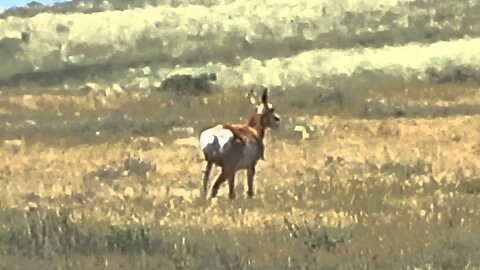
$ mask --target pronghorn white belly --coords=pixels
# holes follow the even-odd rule
[[[247,143],[241,153],[236,153],[231,149],[234,138],[233,133],[229,129],[225,129],[220,125],[219,125],[201,132],[199,140],[200,147],[208,160],[212,161],[218,165],[229,158],[229,155],[240,155],[239,158],[236,169],[247,169],[257,158],[257,145],[254,143]]]

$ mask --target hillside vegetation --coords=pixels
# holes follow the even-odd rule
[[[449,80],[460,80],[471,77],[478,81],[480,4],[476,1],[390,1],[383,3],[375,1],[282,1],[259,2],[253,1],[184,1],[134,2],[131,7],[145,7],[125,9],[125,1],[105,3],[78,1],[68,4],[69,13],[59,14],[54,11],[67,3],[45,8],[49,12],[23,17],[10,16],[0,20],[0,56],[5,64],[0,67],[0,80],[7,85],[19,85],[33,83],[75,89],[84,81],[110,84],[114,82],[130,89],[154,87],[168,76],[179,73],[196,74],[204,72],[217,72],[219,84],[223,87],[237,87],[251,83],[259,83],[286,88],[304,84],[317,88],[320,82],[336,76],[348,77],[354,73],[368,72],[381,75],[385,72],[401,79],[419,78],[426,81]],[[97,7],[97,12],[87,12],[81,8],[87,6]],[[16,14],[9,10],[3,14]]]

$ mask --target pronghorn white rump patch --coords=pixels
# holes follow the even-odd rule
[[[200,135],[199,141],[200,147],[205,154],[207,156],[213,159],[220,158],[221,154],[226,152],[228,149],[230,144],[233,139],[233,134],[230,130],[222,128],[222,125],[217,125],[217,126],[204,130]]]

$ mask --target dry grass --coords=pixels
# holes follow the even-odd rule
[[[10,124],[5,126],[0,147],[0,258],[0,268],[13,269],[35,268],[40,269],[90,268],[105,269],[364,269],[480,269],[480,213],[477,208],[480,197],[480,143],[479,139],[480,116],[457,115],[428,118],[391,118],[384,115],[375,119],[335,116],[335,108],[343,107],[334,100],[323,104],[332,110],[320,116],[313,116],[323,111],[299,96],[274,94],[279,112],[291,117],[284,117],[284,129],[270,133],[267,139],[266,162],[259,163],[255,186],[257,195],[252,199],[246,198],[245,175],[237,177],[238,200],[227,200],[227,187],[222,187],[217,200],[205,200],[200,196],[201,176],[201,155],[196,147],[174,143],[175,138],[194,136],[201,126],[224,119],[234,121],[250,110],[229,93],[219,93],[207,98],[210,109],[206,109],[203,97],[179,98],[172,95],[154,95],[149,98],[136,100],[118,98],[108,101],[110,105],[90,107],[92,103],[84,96],[50,98],[46,95],[28,98],[7,94],[0,96],[1,114]],[[305,125],[311,136],[303,140],[292,129],[294,125]],[[224,108],[218,104],[226,104],[233,109],[220,116],[212,117]],[[292,103],[304,101],[304,113]],[[183,129],[177,127],[193,127],[195,132]],[[103,123],[98,117],[111,118]],[[84,132],[75,125],[84,125]]]

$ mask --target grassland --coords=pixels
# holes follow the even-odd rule
[[[107,1],[87,0],[42,7],[33,3],[29,7],[7,10],[0,15],[0,72],[0,269],[408,269],[480,269],[480,142],[479,1],[406,0],[396,1],[326,1],[115,0]],[[200,195],[202,158],[195,139],[200,129],[218,122],[242,122],[253,109],[244,96],[250,85],[270,86],[272,101],[282,118],[281,128],[267,134],[266,160],[259,163],[255,182],[256,196],[248,200],[244,173],[237,177],[237,199],[230,201],[223,186],[217,199],[205,199]],[[205,89],[185,88],[185,77],[213,72],[218,79]],[[183,78],[175,88],[161,87],[166,79]]]
[[[357,83],[355,91],[321,91],[300,88],[295,91],[272,90],[272,101],[283,118],[282,127],[267,136],[266,161],[260,163],[255,183],[256,195],[252,200],[245,196],[245,175],[237,177],[238,199],[230,201],[223,186],[216,200],[205,200],[200,196],[201,174],[201,154],[192,143],[199,129],[219,121],[236,122],[252,110],[243,96],[243,88],[201,96],[180,96],[170,93],[153,93],[144,97],[131,93],[108,96],[85,92],[76,94],[52,90],[3,90],[0,96],[1,139],[0,152],[0,269],[183,269],[480,269],[480,171],[480,141],[479,90],[475,83],[402,85],[389,82],[368,84]],[[304,126],[310,137],[304,138],[292,129],[297,125]]]

